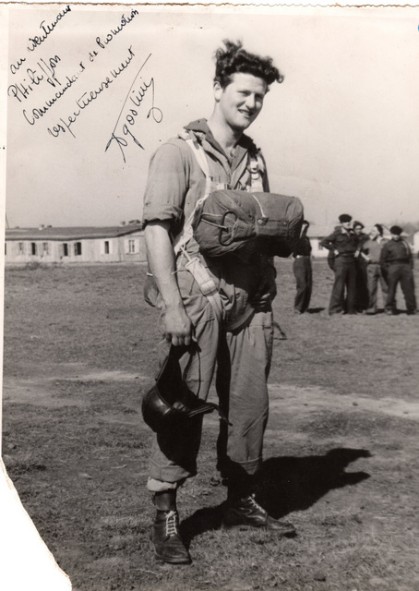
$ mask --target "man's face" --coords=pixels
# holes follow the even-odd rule
[[[393,240],[397,241],[401,240],[401,236],[398,234],[393,234],[392,232],[391,236]]]
[[[349,231],[351,228],[351,221],[344,221],[346,222],[341,222],[341,226],[346,230]]]
[[[378,230],[374,225],[370,230],[369,235],[371,239],[375,240],[380,234]]]
[[[360,235],[362,232],[362,228],[363,230],[362,226],[357,225],[355,226],[354,227],[354,231],[356,235]]]
[[[231,83],[224,88],[221,87],[217,81],[214,85],[214,95],[220,111],[227,125],[236,130],[245,131],[257,117],[262,108],[264,98],[268,89],[266,82],[262,79],[247,73],[236,73],[231,76]]]

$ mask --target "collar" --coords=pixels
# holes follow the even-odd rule
[[[213,135],[211,130],[208,125],[206,119],[202,118],[191,122],[184,128],[193,132],[202,140],[205,140],[216,150],[222,154],[227,158],[227,156],[222,148]],[[245,151],[255,155],[258,151],[258,150],[255,144],[251,138],[243,133],[236,145],[237,148],[234,160],[238,160],[237,156],[242,156]]]

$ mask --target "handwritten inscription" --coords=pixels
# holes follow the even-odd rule
[[[122,14],[117,25],[109,30],[104,36],[95,37],[95,49],[90,48],[85,59],[81,59],[73,71],[64,75],[59,71],[63,61],[61,53],[47,56],[38,55],[35,61],[22,56],[9,65],[9,69],[15,80],[8,86],[8,96],[22,107],[21,113],[25,122],[32,127],[38,123],[48,115],[52,108],[57,108],[59,103],[67,93],[74,96],[72,91],[86,69],[117,35],[121,34],[129,23],[140,13],[133,8],[128,15]],[[75,137],[72,127],[82,112],[125,71],[133,59],[135,54],[130,45],[127,57],[116,66],[110,69],[96,88],[81,93],[75,97],[72,111],[47,128],[47,132],[53,137],[58,137],[63,133],[68,132]],[[51,22],[42,21],[40,25],[43,35],[30,37],[26,50],[31,53],[45,41],[65,15],[72,11],[68,4]]]
[[[43,34],[40,36],[36,35],[28,40],[29,44],[27,47],[28,51],[32,52],[44,42],[53,31],[54,29],[60,21],[67,13],[71,11],[71,8],[68,4],[56,17],[51,23],[45,24],[45,21],[43,21],[39,24]]]
[[[148,82],[142,80],[139,76],[150,58],[152,54],[149,54],[137,73],[126,96],[114,127],[111,136],[106,145],[105,152],[114,144],[119,148],[123,161],[126,162],[125,148],[127,148],[130,140],[135,145],[144,150],[144,146],[138,137],[138,133],[134,129],[135,125],[140,114],[140,109],[147,94],[151,97],[151,106],[147,112],[146,119],[152,118],[156,123],[160,123],[163,119],[163,113],[161,109],[155,106],[155,82],[152,76]]]
[[[76,101],[77,107],[73,112],[60,119],[58,123],[48,128],[48,132],[52,137],[57,138],[63,133],[69,132],[73,137],[77,137],[72,129],[73,124],[77,121],[83,111],[99,97],[104,90],[108,89],[113,82],[123,71],[127,69],[135,56],[131,46],[128,48],[128,55],[126,59],[120,63],[118,67],[110,71],[110,75],[105,77],[97,88],[88,92],[83,93]]]
[[[123,28],[133,20],[133,18],[139,14],[137,10],[133,9],[127,19],[123,13],[120,24],[114,29],[111,29],[109,33],[106,36],[106,38],[101,38],[99,35],[96,39],[96,42],[99,47],[103,49],[113,40],[115,36],[123,30]]]
[[[26,74],[28,78],[24,78],[15,84],[10,85],[8,89],[8,95],[14,97],[20,103],[29,97],[29,96],[44,79],[52,86],[61,85],[55,74],[56,67],[61,60],[60,56],[56,55],[46,60],[40,58],[35,67],[26,69]]]

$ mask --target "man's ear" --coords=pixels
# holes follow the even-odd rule
[[[214,98],[216,102],[219,102],[223,93],[224,90],[219,81],[215,80],[213,84],[213,88]]]

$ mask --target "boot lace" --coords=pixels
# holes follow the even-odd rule
[[[178,535],[178,521],[177,512],[173,510],[172,510],[167,513],[166,518],[166,536],[169,537],[174,535]]]
[[[265,509],[259,505],[255,499],[255,494],[251,494],[253,495],[249,495],[249,497],[245,500],[248,500],[249,504],[250,505],[255,509],[263,513],[266,513]]]

